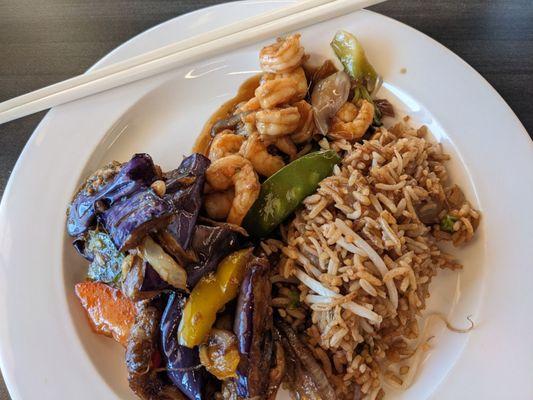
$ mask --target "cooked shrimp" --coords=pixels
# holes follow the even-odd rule
[[[298,152],[298,150],[295,144],[289,136],[282,136],[280,137],[275,139],[272,143],[272,145],[276,147],[279,150],[290,157],[291,161],[295,159]]]
[[[286,71],[297,67],[302,64],[304,56],[304,49],[300,44],[300,34],[295,34],[284,38],[280,38],[273,44],[265,47],[261,50],[259,55],[260,59],[260,64],[263,71],[277,73]]]
[[[259,110],[261,107],[260,103],[257,97],[253,97],[247,101],[240,104],[238,106],[236,110],[236,113],[246,112],[255,111]]]
[[[235,194],[227,219],[229,223],[240,225],[244,217],[259,195],[260,187],[258,177],[250,161],[239,155],[234,154],[218,159],[211,164],[206,171],[206,181],[214,191],[225,191],[233,187]]]
[[[283,167],[285,164],[281,157],[270,154],[267,149],[268,143],[261,139],[258,133],[254,132],[243,144],[240,150],[240,154],[251,162],[255,170],[262,176],[269,177]]]
[[[243,136],[234,134],[231,130],[225,130],[215,136],[210,146],[209,151],[208,158],[212,161],[222,158],[228,155],[238,153],[241,146],[245,139]]]
[[[268,110],[262,110],[248,116],[255,120],[257,131],[264,136],[282,136],[294,132],[298,126],[300,119],[300,115],[297,107],[289,107],[285,108],[276,108]]]
[[[300,119],[299,124],[294,133],[289,136],[294,143],[299,144],[304,143],[310,140],[315,130],[315,126],[312,106],[304,100],[302,100],[294,104],[298,109],[300,115]]]
[[[366,100],[363,100],[358,102],[357,106],[350,102],[346,102],[339,110],[333,119],[328,135],[331,139],[345,139],[349,141],[357,140],[363,136],[370,126],[373,120],[374,112],[374,105]]]
[[[286,73],[274,74],[268,73],[264,74],[260,85],[255,91],[255,97],[259,101],[261,108],[266,109],[272,108],[281,104],[285,104],[303,99],[305,97],[308,88],[307,81],[303,68],[299,67]]]
[[[207,213],[209,217],[215,220],[225,220],[229,213],[235,196],[233,188],[228,190],[220,192],[216,192],[210,193],[205,195],[204,202],[204,206]]]

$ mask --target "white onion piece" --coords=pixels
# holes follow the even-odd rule
[[[351,85],[349,76],[343,71],[339,71],[318,82],[314,87],[311,98],[311,103],[313,107],[315,123],[321,134],[325,135],[328,133],[330,120],[347,100],[349,95]]]
[[[177,288],[187,290],[186,284],[187,278],[187,274],[184,268],[181,266],[158,245],[151,237],[147,237],[144,241],[142,247],[142,254],[144,259],[148,262],[164,281]]]

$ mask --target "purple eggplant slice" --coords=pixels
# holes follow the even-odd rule
[[[203,276],[215,270],[222,259],[231,253],[238,250],[246,245],[246,237],[244,236],[240,227],[236,227],[230,224],[219,224],[213,226],[207,225],[195,225],[190,248],[195,253],[197,260],[186,265],[187,275],[187,286],[192,289]]]
[[[186,299],[184,294],[177,292],[171,292],[168,298],[167,304],[162,316],[160,325],[162,356],[167,369],[167,374],[170,380],[191,400],[205,400],[208,398],[203,395],[203,389],[206,382],[206,373],[200,362],[198,348],[192,349],[179,345],[177,338],[177,331],[182,315],[183,309]]]
[[[161,313],[154,305],[147,301],[141,301],[136,304],[136,309],[137,313],[134,325],[131,330],[126,349],[126,364],[128,371],[128,377],[129,385],[133,392],[143,400],[151,400],[155,399],[166,400],[186,400],[182,393],[174,386],[164,381],[157,370],[158,366],[153,364],[154,354],[159,353],[158,344],[158,323],[160,319]]]
[[[144,278],[140,290],[142,292],[147,292],[158,291],[170,289],[173,287],[169,283],[165,282],[160,276],[148,262],[144,262]]]
[[[331,386],[324,371],[311,352],[294,331],[288,324],[280,320],[276,320],[276,325],[279,330],[284,348],[287,354],[287,358],[293,366],[287,370],[292,372],[288,375],[288,380],[292,387],[291,390],[312,398],[335,399],[335,392]]]
[[[97,202],[102,207],[107,208],[124,197],[148,187],[156,178],[156,169],[150,156],[146,154],[135,154],[130,161],[122,165],[113,163],[95,172],[85,183],[81,189],[76,195],[69,207],[67,221],[67,228],[69,235],[76,237],[84,233],[96,224],[97,211],[96,206]]]
[[[185,250],[180,245],[175,238],[166,228],[157,232],[156,239],[159,245],[179,263],[185,265],[198,261],[195,253],[191,249]]]
[[[268,390],[269,380],[269,374],[264,372],[270,370],[274,349],[274,344],[272,332],[273,324],[271,305],[271,284],[269,274],[270,267],[265,259],[254,258],[249,264],[247,273],[242,284],[238,298],[234,326],[234,332],[237,336],[241,362],[238,369],[237,388],[239,396],[244,397],[265,396]]]
[[[157,295],[162,291],[174,288],[162,279],[149,263],[145,261],[140,257],[136,255],[131,254],[126,257],[122,267],[121,289],[124,294],[134,301],[152,298]]]
[[[274,343],[274,353],[272,359],[269,375],[269,380],[266,397],[266,400],[275,400],[278,391],[280,387],[285,376],[287,365],[286,366],[285,352],[283,346],[281,342],[281,338],[278,331],[274,327],[273,331]]]
[[[158,196],[150,189],[145,189],[129,196],[116,203],[99,216],[102,224],[109,233],[116,246],[122,251],[130,249],[140,244],[145,237],[152,231],[166,227],[172,218],[173,207],[169,201]]]
[[[205,179],[205,172],[210,163],[208,158],[198,153],[185,158],[177,169],[164,174],[166,186],[166,197],[172,201],[175,209],[175,216],[167,229],[170,232],[182,249],[186,250],[189,246],[192,234],[202,203],[202,196]]]

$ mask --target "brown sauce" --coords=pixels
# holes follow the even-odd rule
[[[207,155],[212,138],[210,133],[213,126],[219,120],[228,118],[237,104],[250,99],[254,96],[255,89],[259,86],[261,75],[257,75],[248,79],[240,86],[236,96],[226,102],[218,108],[216,112],[212,114],[205,124],[193,147],[193,152],[195,152]]]

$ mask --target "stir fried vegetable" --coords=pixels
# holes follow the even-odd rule
[[[136,312],[135,320],[128,338],[127,342],[125,359],[128,372],[132,375],[143,375],[149,372],[150,369],[159,367],[159,365],[155,365],[154,354],[156,350],[157,343],[156,338],[158,322],[161,315],[160,310],[152,305],[147,301],[142,301],[135,304]]]
[[[115,244],[120,250],[125,250],[130,249],[138,245],[150,231],[160,229],[166,227],[169,223],[172,217],[173,209],[172,204],[167,200],[156,195],[152,189],[147,189],[133,194],[120,200],[100,215],[100,219],[103,225],[109,233]]]
[[[332,118],[339,110],[348,99],[351,87],[350,78],[344,71],[339,71],[318,82],[314,88],[311,97],[311,103],[313,107],[313,116],[316,125],[322,135],[326,135],[329,130],[329,124]]]
[[[251,253],[251,249],[245,249],[231,254],[220,263],[215,274],[210,274],[203,277],[194,288],[185,306],[182,319],[179,326],[178,333],[178,339],[180,344],[191,348],[204,342],[212,327],[215,321],[217,312],[227,303],[236,297],[239,287],[244,276],[246,264]]]
[[[113,285],[117,283],[121,275],[121,268],[124,258],[124,254],[119,252],[109,236],[105,232],[97,231],[89,231],[87,234],[74,241],[74,246],[82,256],[91,262],[88,269],[87,275],[90,280],[103,282]]]
[[[441,220],[441,221],[440,225],[441,229],[452,234],[454,230],[453,227],[458,218],[452,215],[448,214]]]
[[[331,174],[335,164],[339,163],[340,159],[334,150],[326,150],[308,154],[292,162],[273,175],[262,184],[260,195],[244,219],[243,225],[252,236],[263,237],[272,231],[289,215],[293,212],[304,199],[315,191],[319,182]]]
[[[123,198],[148,187],[156,178],[156,169],[150,156],[146,154],[135,154],[130,161],[117,168],[102,171],[101,169],[88,179],[82,188],[76,195],[71,204],[68,211],[67,226],[69,235],[74,236],[78,236],[84,233],[96,224],[96,215],[101,212]],[[97,210],[97,203],[103,210]]]
[[[163,280],[150,264],[141,257],[137,255],[129,254],[122,264],[122,270],[120,282],[120,286],[122,291],[126,296],[135,301],[152,298],[158,295],[161,290],[171,289],[172,285]]]
[[[136,303],[136,318],[127,342],[125,359],[128,372],[128,379],[129,385],[132,390],[140,399],[147,400],[159,399],[163,400],[187,400],[178,388],[172,384],[160,374],[161,360],[161,356],[159,350],[158,335],[159,331],[158,327],[161,314],[159,307],[148,301],[141,301]]]
[[[122,294],[120,290],[111,287],[101,282],[83,282],[75,285],[75,292],[86,312],[91,326],[95,332],[101,334],[112,337],[118,342],[125,345],[135,320],[135,310],[134,303]]]
[[[241,228],[234,225],[223,223],[213,223],[203,219],[201,223],[196,225],[193,234],[190,247],[197,259],[187,264],[186,268],[188,276],[187,280],[189,288],[193,288],[203,276],[215,271],[220,261],[226,256],[244,247],[247,243],[245,236],[246,232]]]
[[[373,66],[369,63],[364,50],[361,44],[355,36],[345,31],[338,31],[331,44],[332,48],[339,59],[342,63],[346,71],[354,81],[356,86],[365,88],[370,94],[377,88],[379,77]]]
[[[269,383],[267,388],[266,399],[269,400],[275,400],[278,390],[281,385],[285,375],[287,366],[286,361],[286,357],[284,349],[280,339],[279,332],[274,327],[273,331],[274,341],[274,354],[273,352],[271,367],[269,375]]]
[[[151,237],[147,237],[143,242],[142,251],[143,258],[150,264],[164,281],[167,282],[176,288],[187,290],[187,274],[184,268],[180,265],[161,248]]]
[[[184,294],[172,291],[168,297],[166,306],[161,318],[160,328],[162,356],[167,369],[167,375],[172,382],[191,400],[201,400],[208,399],[204,394],[204,390],[206,378],[205,370],[200,368],[200,361],[197,346],[193,349],[179,345],[177,335],[178,326],[182,317],[186,299]]]
[[[164,174],[167,198],[169,198],[174,206],[175,215],[167,229],[181,248],[186,250],[189,247],[193,232],[200,209],[202,205],[202,195],[205,179],[205,172],[210,162],[205,156],[195,153],[190,156],[185,158],[177,169]]]
[[[236,376],[236,372],[240,359],[239,352],[237,346],[237,338],[232,332],[220,329],[212,329],[205,344],[201,345],[199,353],[201,362],[209,372],[217,378],[221,380],[227,379]]]
[[[271,298],[270,265],[266,259],[254,258],[250,263],[246,275],[240,288],[233,330],[238,339],[239,352],[241,353],[241,362],[238,369],[237,392],[242,398],[253,398],[257,396],[263,398],[269,385],[269,377],[267,373],[271,366],[274,350],[272,331],[273,322],[270,304]]]
[[[326,374],[309,349],[299,338],[292,328],[284,322],[277,320],[277,325],[283,338],[282,342],[285,350],[290,356],[292,367],[291,375],[296,376],[292,379],[289,375],[289,383],[293,386],[292,389],[301,395],[308,396],[311,398],[330,399],[336,398],[335,392],[329,382]]]
[[[382,116],[381,111],[383,104],[376,104],[371,95],[376,92],[381,84],[381,79],[367,58],[364,50],[361,44],[355,36],[345,31],[340,31],[336,33],[331,45],[334,51],[352,80],[354,92],[353,102],[363,99],[371,102],[374,106],[374,125],[380,125]],[[384,108],[387,110],[392,108],[389,102]],[[386,111],[390,113],[394,111]]]

